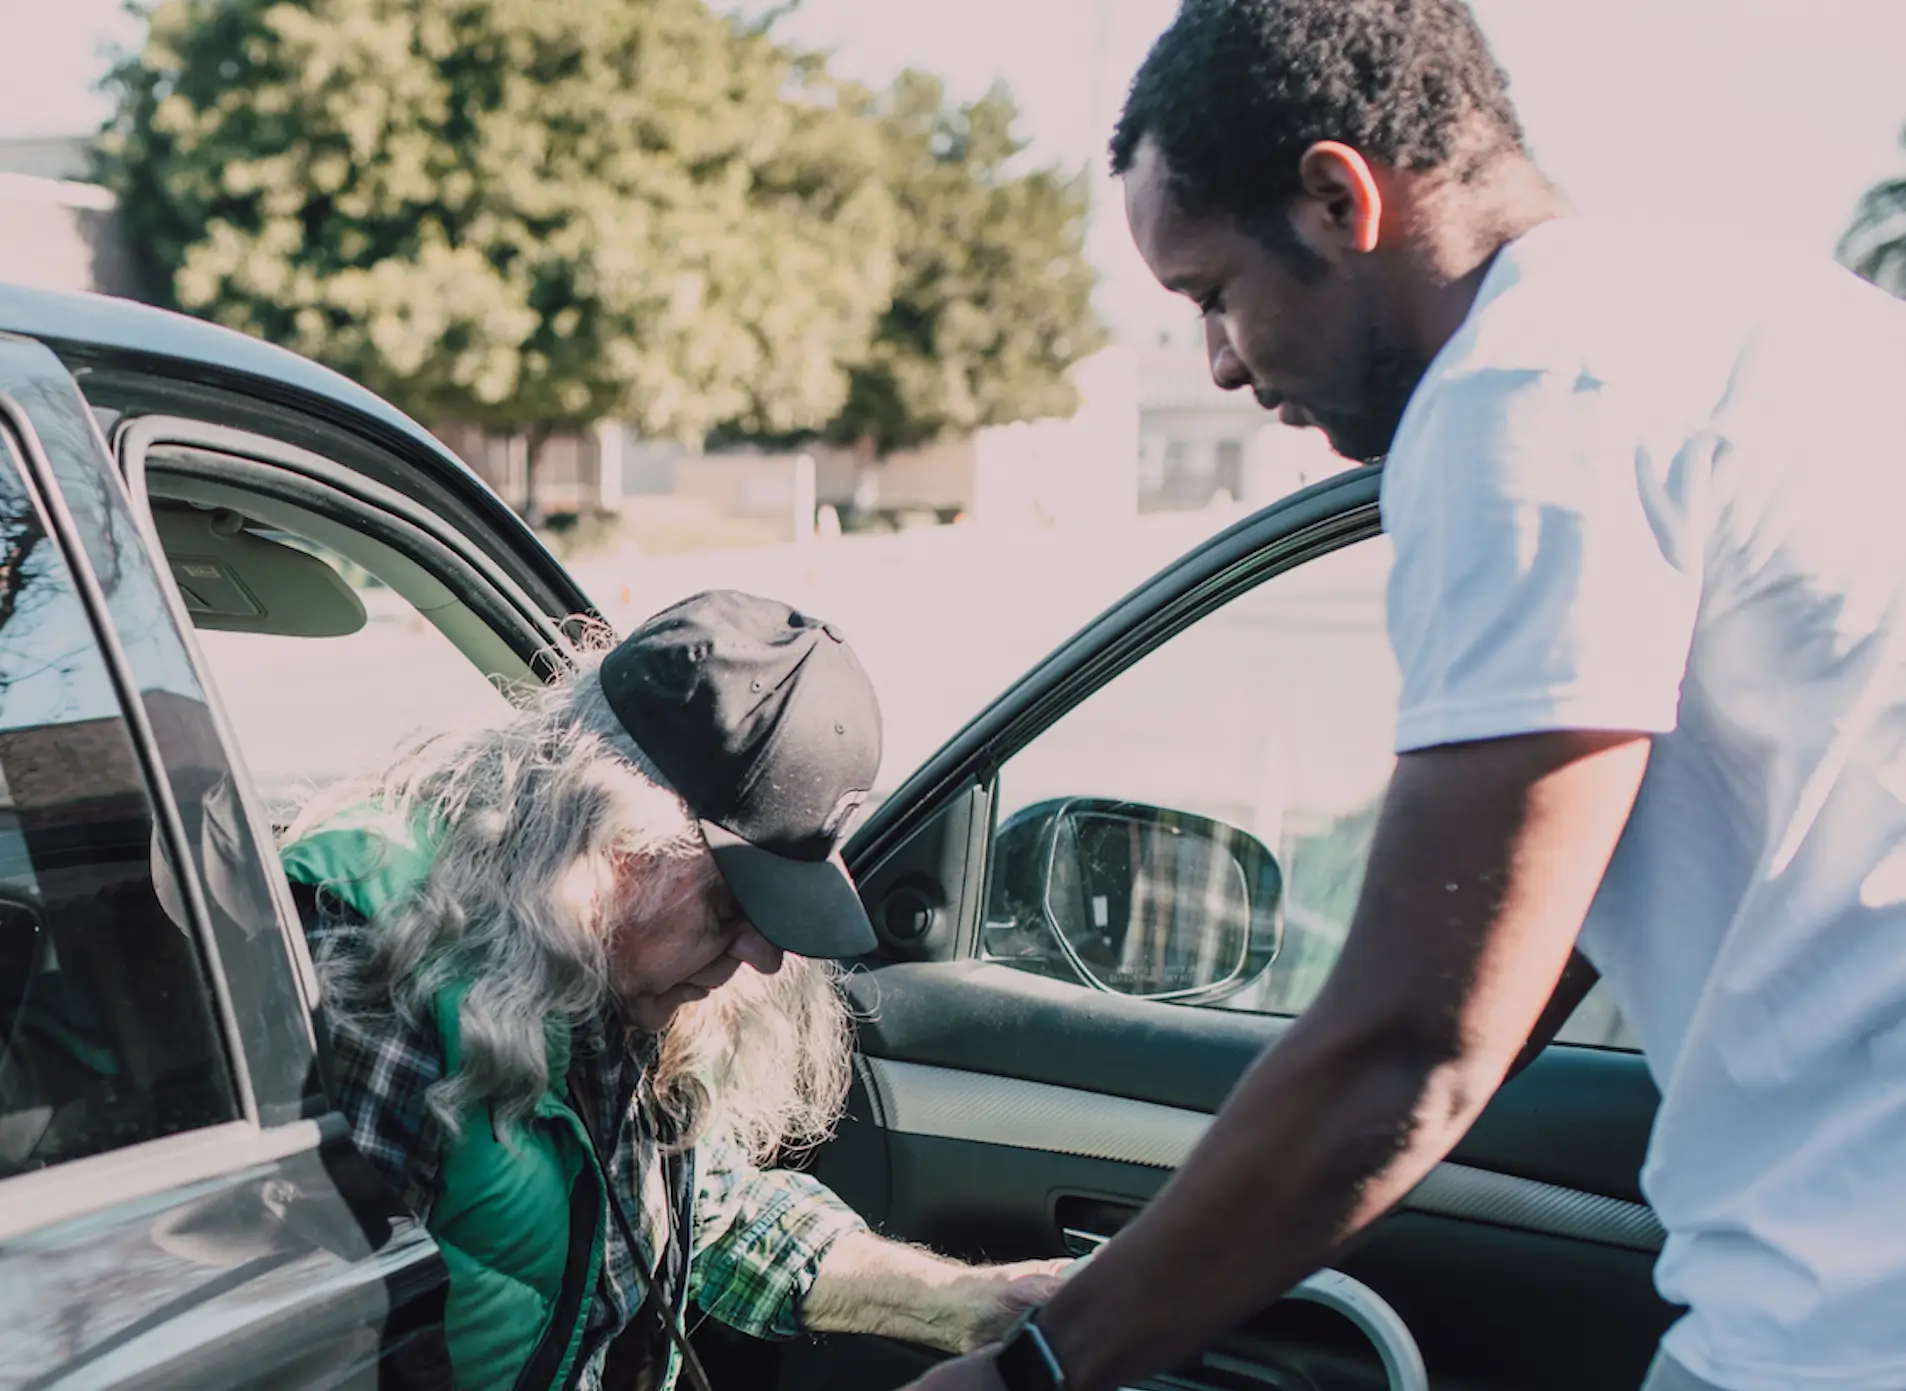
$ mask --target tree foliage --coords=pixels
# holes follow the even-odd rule
[[[575,428],[613,414],[652,434],[696,437],[721,420],[783,430],[825,423],[846,398],[842,362],[859,353],[891,287],[894,209],[871,173],[881,152],[861,95],[832,81],[822,66],[689,0],[163,0],[142,52],[115,72],[119,112],[105,142],[107,180],[117,189],[128,238],[180,307],[291,347],[340,369],[427,421],[454,419],[501,430]]]
[[[1084,187],[1049,170],[1015,175],[1014,108],[1002,93],[965,107],[948,104],[936,81],[911,75],[880,99],[830,75],[823,60],[690,0],[160,0],[143,47],[111,75],[117,111],[101,141],[101,177],[117,192],[125,239],[161,299],[333,365],[430,424],[454,421],[540,438],[615,417],[652,436],[825,434],[892,447],[951,430],[1069,410],[1064,369],[1098,343],[1082,246]]]
[[[1026,145],[1015,133],[1017,108],[1002,88],[971,104],[949,103],[937,78],[909,71],[880,99],[879,112],[885,140],[885,177],[899,207],[897,284],[868,352],[851,370],[848,402],[826,431],[836,442],[871,440],[881,452],[980,427],[1071,413],[1078,403],[1066,369],[1101,346],[1105,336],[1091,304],[1095,276],[1083,251],[1088,201],[1086,178],[1050,168],[1016,171]]]
[[[1878,183],[1864,195],[1838,249],[1839,258],[1847,267],[1895,296],[1906,297],[1906,177],[1896,177]],[[1902,144],[1906,146],[1906,133],[1902,134]]]

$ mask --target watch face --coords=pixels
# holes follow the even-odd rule
[[[1033,1321],[1038,1311],[1032,1310],[1022,1317],[1009,1332],[995,1358],[995,1368],[1008,1391],[1066,1391],[1067,1384],[1063,1371],[1041,1332]]]

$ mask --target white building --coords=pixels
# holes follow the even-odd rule
[[[1124,524],[1137,514],[1139,391],[1134,353],[1114,345],[1071,367],[1080,403],[1073,416],[992,427],[878,458],[860,451],[819,445],[788,454],[744,448],[704,454],[632,439],[609,427],[591,457],[600,471],[605,504],[620,493],[623,509],[654,506],[658,497],[697,500],[705,510],[781,523],[794,535],[815,506],[829,507],[848,525],[895,525],[960,519],[991,528],[1106,527]]]
[[[1320,431],[1285,428],[1246,391],[1226,392],[1214,385],[1202,341],[1194,334],[1163,334],[1137,355],[1139,460],[1138,507],[1144,512],[1192,509],[1225,499],[1262,505],[1350,466],[1327,446]]]
[[[133,294],[131,270],[116,235],[112,213],[114,199],[107,190],[82,181],[87,171],[86,141],[78,136],[0,139],[0,279],[47,289]]]
[[[91,176],[89,153],[90,138],[83,135],[57,136],[0,137],[0,171],[65,182],[86,182]]]

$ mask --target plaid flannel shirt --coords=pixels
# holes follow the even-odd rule
[[[617,1031],[605,1025],[577,1034],[570,1073],[572,1099],[604,1153],[597,1154],[621,1219],[609,1221],[602,1272],[592,1298],[575,1382],[593,1385],[609,1342],[641,1311],[652,1276],[662,1278],[664,1298],[677,1303],[683,1277],[680,1244],[667,1241],[668,1231],[689,1228],[687,1296],[704,1314],[752,1337],[787,1339],[802,1333],[800,1309],[826,1252],[841,1235],[866,1224],[813,1177],[789,1171],[761,1171],[740,1156],[711,1145],[697,1147],[686,1162],[664,1165],[661,1139],[645,1110],[633,1103],[641,1069],[653,1060],[655,1040],[637,1034],[630,1048],[608,1046]],[[354,1019],[327,1014],[337,1102],[361,1151],[416,1212],[428,1215],[443,1138],[426,1102],[426,1092],[444,1073],[438,1040],[393,1023],[373,1033]],[[344,949],[361,925],[321,894],[319,911],[305,929],[315,960]],[[679,1370],[677,1352],[662,1339],[653,1351],[665,1366],[656,1384],[667,1391]],[[665,1248],[676,1254],[669,1270],[658,1270]]]

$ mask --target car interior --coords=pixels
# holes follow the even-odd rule
[[[438,536],[411,533],[400,521],[265,463],[229,453],[175,446],[155,449],[145,455],[145,483],[156,533],[195,628],[317,639],[349,635],[368,621],[363,602],[343,574],[305,547],[319,546],[351,563],[369,582],[396,592],[484,673],[507,683],[533,678],[532,663],[521,654],[522,636],[512,641],[498,633],[498,600]],[[447,572],[459,586],[453,589],[441,576]]]
[[[477,701],[502,711],[513,694],[533,688],[552,661],[561,636],[498,566],[409,500],[357,475],[348,489],[336,486],[337,465],[270,439],[192,422],[146,418],[123,431],[119,446],[135,495],[143,498],[153,537],[167,561],[184,615],[199,633],[210,666],[222,686],[228,669],[267,665],[292,642],[326,654],[325,665],[348,670],[357,650],[349,644],[374,622],[367,600],[386,618],[396,615],[429,629],[434,643],[461,656]],[[363,710],[303,709],[269,719],[280,747],[295,740],[301,720],[319,740]],[[259,778],[274,829],[284,831],[302,795],[322,783],[324,777],[274,778]],[[434,692],[399,687],[394,704],[423,722]],[[251,722],[237,718],[240,747],[246,749]],[[270,689],[251,682],[263,698]]]

